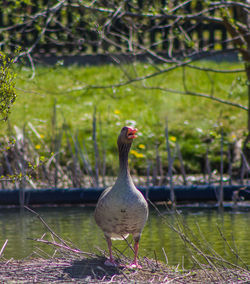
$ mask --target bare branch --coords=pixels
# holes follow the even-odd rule
[[[29,20],[27,20],[19,24],[17,24],[2,28],[0,28],[0,32],[14,30],[21,27],[29,26],[37,20],[38,18],[46,16],[47,13],[54,15],[62,6],[66,6],[67,5],[67,1],[65,0],[61,0],[63,1],[59,1],[59,3],[55,4],[53,7],[44,9],[45,10],[40,11],[32,16],[29,16]]]
[[[191,2],[193,1],[191,0],[187,0],[189,1],[185,1],[185,2],[180,4],[176,6],[172,9],[168,12],[171,13],[175,12],[179,9],[182,8]]]
[[[216,69],[204,67],[202,67],[190,64],[188,64],[185,66],[192,69],[196,69],[201,71],[217,73],[244,73],[245,71],[245,69],[240,69],[224,70]]]
[[[193,96],[206,98],[221,103],[235,107],[248,111],[248,109],[247,107],[240,104],[234,103],[223,99],[206,94],[195,92],[188,91],[184,92],[179,90],[170,89],[161,87],[145,87],[146,90],[158,90],[166,92],[178,94],[185,95],[189,95]]]
[[[87,255],[88,256],[94,256],[94,254],[90,253],[84,252],[80,250],[72,248],[66,245],[55,242],[50,241],[42,239],[41,237],[40,239],[38,238],[36,239],[30,238],[27,239],[42,243],[47,244],[49,245],[58,247],[62,249],[70,251],[74,253]]]
[[[228,7],[232,6],[239,7],[243,8],[250,9],[250,5],[249,5],[245,3],[233,1],[223,1],[219,2],[210,2],[209,4],[210,6],[221,7]]]
[[[51,229],[50,227],[43,219],[38,213],[26,206],[23,207],[26,209],[35,215],[36,215],[36,216],[43,224],[49,231],[49,232],[59,240],[66,246],[67,246],[66,242]]]

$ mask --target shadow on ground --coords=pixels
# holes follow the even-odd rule
[[[83,279],[86,281],[95,279],[100,280],[107,280],[112,278],[113,277],[118,275],[123,274],[122,270],[119,266],[119,268],[115,267],[111,267],[104,265],[105,258],[97,258],[95,259],[86,259],[73,261],[72,265],[65,268],[63,272],[68,275],[69,278],[74,279]]]

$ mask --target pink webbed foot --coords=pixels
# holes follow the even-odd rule
[[[136,240],[135,238],[134,251],[134,258],[133,262],[129,265],[129,268],[134,269],[141,269],[142,267],[138,264],[137,260],[139,245],[139,238],[137,238]]]
[[[114,259],[108,259],[103,263],[107,266],[117,267],[118,265],[115,261]]]
[[[142,268],[141,265],[140,266],[137,262],[133,261],[128,267],[128,268],[133,269],[141,269]]]

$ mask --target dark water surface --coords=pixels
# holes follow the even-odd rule
[[[235,262],[235,258],[229,250],[225,242],[222,238],[218,230],[217,225],[219,226],[224,236],[233,247],[237,247],[238,252],[244,261],[250,264],[250,208],[226,209],[221,213],[215,208],[211,209],[197,208],[180,208],[181,215],[185,224],[198,236],[200,230],[203,236],[211,245],[214,250],[228,260]],[[89,252],[98,252],[96,246],[106,250],[106,242],[101,231],[95,223],[93,216],[94,208],[90,207],[39,207],[34,209],[58,235],[67,240],[71,240],[74,244],[82,250]],[[0,250],[6,239],[8,239],[8,244],[4,251],[4,257],[19,259],[29,256],[38,247],[47,252],[52,254],[52,250],[47,245],[39,245],[35,242],[27,239],[30,238],[40,238],[46,231],[43,225],[36,216],[26,210],[22,210],[15,208],[0,208]],[[162,207],[160,210],[163,214],[165,218],[159,217],[155,209],[151,209],[149,219],[144,229],[140,244],[139,256],[146,256],[151,258],[155,258],[155,253],[159,260],[166,261],[162,248],[164,248],[168,259],[168,263],[172,265],[183,264],[186,268],[191,266],[190,255],[176,232],[170,229],[166,222],[175,225],[178,223],[176,214],[168,212]],[[127,246],[124,241],[114,241],[113,244],[120,250],[124,250]],[[131,255],[131,251],[127,248],[125,255]]]

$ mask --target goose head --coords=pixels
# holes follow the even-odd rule
[[[118,139],[117,141],[118,145],[121,144],[131,144],[132,142],[137,136],[136,134],[138,130],[135,128],[126,126],[122,128],[119,137],[118,135]]]

